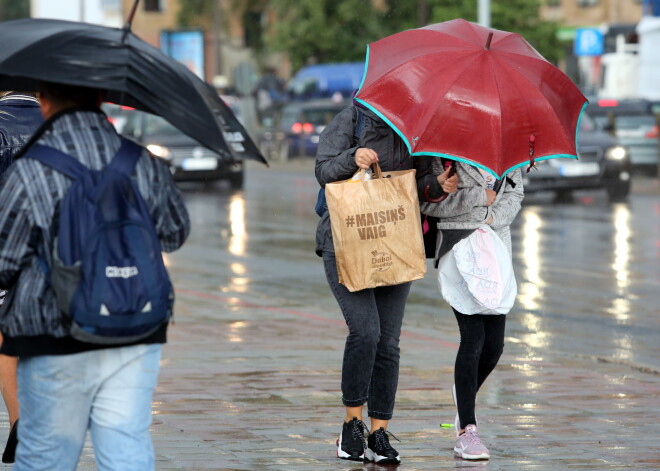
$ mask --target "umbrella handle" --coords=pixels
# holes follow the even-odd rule
[[[443,192],[439,197],[435,198],[431,198],[429,192],[430,194],[430,185],[427,185],[424,190],[423,193],[423,197],[426,202],[434,203],[438,203],[442,201],[447,198],[448,194],[449,193]]]

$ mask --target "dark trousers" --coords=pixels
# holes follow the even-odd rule
[[[398,285],[351,292],[339,283],[335,257],[333,253],[323,252],[323,260],[328,283],[339,305],[349,330],[346,340],[343,361],[341,386],[343,404],[347,407],[357,407],[367,403],[369,417],[384,420],[390,420],[393,412],[399,372],[399,341],[405,305],[411,286],[410,282]]]
[[[471,423],[476,425],[475,410],[476,394],[486,379],[496,366],[503,351],[506,315],[465,315],[453,309],[458,323],[460,334],[460,344],[456,358],[454,376],[456,391],[456,398],[461,430]]]

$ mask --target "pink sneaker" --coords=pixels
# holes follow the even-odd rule
[[[481,440],[476,426],[471,424],[465,428],[465,432],[457,437],[456,439],[454,451],[456,455],[467,460],[485,460],[490,458],[489,450],[484,445]]]

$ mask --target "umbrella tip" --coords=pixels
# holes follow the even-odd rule
[[[129,15],[125,24],[123,28],[126,30],[130,30],[133,19],[136,12],[139,1],[140,0],[134,0],[134,2],[129,13]]]
[[[490,48],[491,43],[493,35],[493,32],[489,32],[488,37],[486,43],[484,47],[485,50],[489,50]]]

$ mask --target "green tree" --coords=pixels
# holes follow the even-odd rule
[[[395,32],[462,17],[469,21],[477,21],[477,0],[384,0],[377,2],[362,0],[271,0],[268,5],[275,10],[278,20],[269,30],[266,44],[270,49],[287,52],[295,70],[311,61],[324,62],[363,60],[367,44]],[[491,0],[491,23],[493,28],[519,33],[549,61],[555,63],[563,56],[563,46],[556,36],[557,24],[541,20],[539,14],[540,0]]]
[[[496,29],[513,32],[520,34],[549,61],[556,64],[564,55],[564,47],[555,34],[558,26],[555,22],[545,21],[540,18],[539,12],[541,4],[540,0],[491,0],[491,26]],[[431,4],[431,23],[446,21],[456,18],[462,18],[476,23],[478,14],[478,0],[464,1],[459,2],[452,0],[428,0]]]
[[[180,0],[179,6],[180,8],[177,17],[177,22],[180,27],[191,27],[208,26],[206,19],[211,18],[213,14],[214,3],[218,0]]]
[[[30,15],[30,7],[29,0],[0,0],[0,21],[4,21],[23,18],[28,18]]]
[[[360,0],[271,0],[270,5],[275,11],[278,21],[273,24],[267,33],[266,43],[269,48],[287,53],[295,70],[310,62],[326,62],[359,61],[364,60],[366,44],[375,40],[390,32],[383,31],[383,12],[375,11],[370,1]]]

